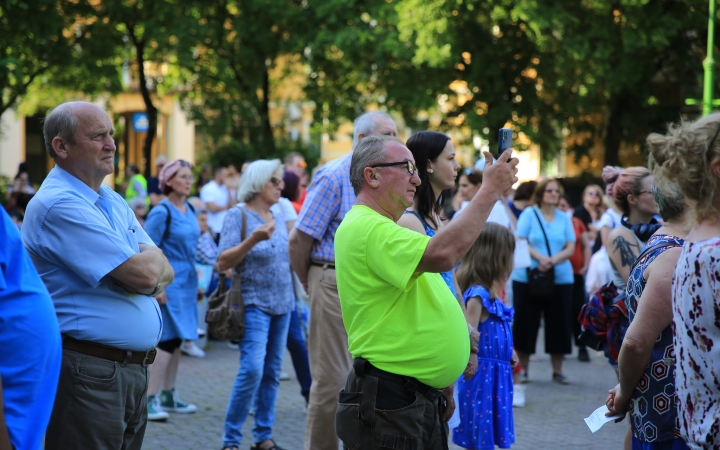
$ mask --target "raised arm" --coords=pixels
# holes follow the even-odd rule
[[[443,272],[451,270],[460,259],[469,249],[480,233],[489,215],[498,199],[518,180],[516,176],[518,160],[516,158],[509,160],[511,152],[506,150],[496,162],[492,164],[492,155],[488,152],[484,152],[486,160],[484,172],[484,181],[482,187],[461,214],[440,230],[430,241],[416,271],[421,272]]]

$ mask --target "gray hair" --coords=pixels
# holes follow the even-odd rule
[[[397,142],[404,145],[402,141],[394,136],[376,135],[372,135],[365,138],[359,143],[352,156],[350,171],[350,179],[356,196],[365,184],[364,173],[364,169],[375,164],[385,162],[386,156],[385,143],[390,142]]]
[[[674,183],[665,182],[662,187],[654,183],[651,188],[651,193],[655,200],[658,206],[660,215],[665,222],[677,219],[683,216],[686,208],[685,196]]]
[[[375,119],[378,117],[384,117],[393,120],[389,114],[381,111],[372,111],[363,114],[354,120],[354,133],[352,145],[353,150],[356,148],[359,142],[359,135],[362,134],[366,136],[374,133],[376,129],[376,124]]]
[[[55,159],[57,156],[52,146],[53,139],[58,136],[72,144],[76,143],[75,139],[77,129],[78,121],[71,109],[69,103],[64,103],[49,111],[43,122],[43,133],[46,149],[51,158]]]
[[[253,162],[244,171],[240,181],[239,191],[236,198],[240,202],[248,202],[263,190],[268,181],[272,178],[273,174],[282,168],[282,164],[279,159],[265,160],[260,159]]]

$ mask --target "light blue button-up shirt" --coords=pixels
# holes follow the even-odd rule
[[[57,165],[47,177],[27,208],[22,230],[23,242],[51,296],[55,306],[61,332],[79,340],[85,340],[122,349],[143,351],[155,347],[161,334],[162,322],[159,306],[154,298],[145,295],[128,293],[116,285],[108,273],[139,251],[139,244],[155,245],[142,228],[124,199],[107,186],[101,185],[99,193]]]

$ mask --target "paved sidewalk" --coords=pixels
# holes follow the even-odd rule
[[[576,449],[613,450],[622,449],[622,443],[628,424],[624,422],[620,424],[609,423],[592,435],[582,419],[604,403],[607,392],[615,383],[615,374],[602,355],[591,355],[591,363],[579,363],[575,356],[568,357],[564,372],[571,382],[567,387],[550,382],[551,376],[549,356],[541,354],[531,359],[530,382],[527,386],[527,407],[520,409],[514,408],[516,441],[512,449]],[[198,406],[198,412],[190,415],[171,414],[170,421],[163,423],[152,422],[148,425],[143,450],[200,450],[221,448],[225,410],[233,382],[238,370],[239,352],[226,347],[224,342],[210,341],[206,358],[200,359],[183,356],[179,373],[178,390],[183,400],[194,403]],[[289,358],[286,354],[284,369],[293,379],[282,381],[278,397],[274,437],[278,445],[288,450],[301,450],[303,446],[305,421],[304,402]],[[252,442],[252,416],[243,427],[244,438],[240,448],[248,449]],[[538,342],[538,349],[542,349],[542,342]],[[451,450],[460,448],[451,445]]]

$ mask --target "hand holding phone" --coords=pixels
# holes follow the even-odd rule
[[[506,150],[512,148],[512,130],[508,128],[500,128],[498,134],[498,149],[496,159],[499,159],[500,155]]]

